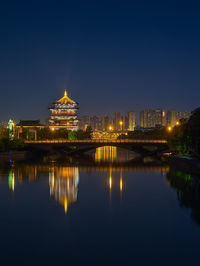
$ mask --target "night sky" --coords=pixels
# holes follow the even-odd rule
[[[1,1],[0,12],[0,121],[7,121],[10,117],[16,120],[23,119],[39,119],[43,120],[49,116],[48,108],[54,100],[61,98],[66,87],[70,96],[80,104],[80,114],[100,115],[111,114],[115,111],[126,112],[130,110],[138,111],[145,108],[156,108],[161,107],[165,109],[192,110],[200,105],[200,4],[196,1],[141,1],[108,1],[74,1],[32,1]]]

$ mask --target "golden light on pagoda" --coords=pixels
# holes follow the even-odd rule
[[[50,116],[49,121],[49,125],[52,131],[56,130],[57,129],[63,128],[67,130],[78,130],[78,119],[77,117],[78,103],[72,100],[68,95],[67,90],[65,90],[62,98],[53,103],[53,105],[49,108],[51,113]]]

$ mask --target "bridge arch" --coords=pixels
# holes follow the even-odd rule
[[[108,146],[112,146],[125,149],[136,152],[141,153],[147,154],[160,152],[168,149],[168,145],[166,140],[132,140],[126,139],[128,140],[50,140],[42,141],[44,140],[38,141],[25,141],[25,143],[27,147],[39,150],[51,151],[55,150],[57,151],[66,149],[69,153],[73,154],[74,153],[82,153],[101,147]]]

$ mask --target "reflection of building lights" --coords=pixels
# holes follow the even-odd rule
[[[111,192],[112,186],[112,168],[110,168],[109,171],[109,186]]]
[[[14,170],[10,170],[9,172],[8,181],[9,188],[14,192],[15,184],[15,175],[13,171]]]
[[[67,196],[64,201],[64,207],[65,213],[67,213],[68,205]]]
[[[109,161],[111,162],[117,158],[117,147],[111,146],[105,146],[103,147],[97,148],[95,154],[95,161],[98,162],[105,161]]]
[[[123,189],[123,181],[121,176],[120,178],[120,191],[124,190]]]
[[[79,181],[79,175],[78,168],[76,167],[51,167],[49,173],[49,177],[50,195],[53,195],[57,202],[58,201],[64,208],[66,214],[69,204],[75,202],[77,198],[78,185]]]
[[[123,188],[123,183],[122,172],[122,168],[120,171],[120,192],[122,192]]]
[[[109,185],[111,191],[112,188],[112,176],[110,176],[109,181]]]
[[[13,172],[12,185],[12,190],[14,193],[15,183],[15,179],[14,172]]]

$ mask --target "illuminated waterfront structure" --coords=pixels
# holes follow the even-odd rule
[[[19,138],[22,137],[22,139],[24,134],[26,136],[24,137],[28,140],[32,137],[30,136],[34,134],[34,139],[37,140],[37,130],[40,129],[44,128],[44,125],[40,123],[40,120],[20,120],[20,121],[16,126],[17,137]]]
[[[77,131],[78,129],[78,120],[76,112],[77,112],[78,108],[78,103],[69,98],[67,94],[67,92],[65,89],[64,95],[60,100],[56,101],[50,109],[51,113],[49,121],[49,127],[54,130],[58,129],[63,128],[67,130],[73,130]]]

